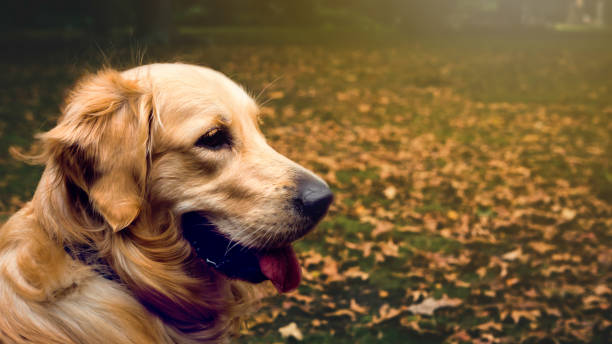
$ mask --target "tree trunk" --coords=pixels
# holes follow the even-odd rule
[[[595,25],[600,26],[604,26],[605,24],[605,0],[597,0],[596,4],[595,5]]]
[[[573,0],[569,2],[569,7],[567,20],[567,24],[573,25],[577,25],[582,23],[582,14],[584,5],[583,0]]]

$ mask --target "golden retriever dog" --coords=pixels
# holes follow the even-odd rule
[[[291,243],[309,232],[324,216],[334,196],[323,180],[270,148],[258,127],[258,105],[242,88],[220,73],[206,68],[182,64],[152,64],[120,72],[108,69],[82,79],[70,93],[57,126],[39,136],[41,150],[29,159],[47,164],[32,200],[8,220],[0,230],[0,343],[221,343],[229,341],[241,317],[252,308],[252,285],[269,279],[280,293],[297,288],[302,273]]]

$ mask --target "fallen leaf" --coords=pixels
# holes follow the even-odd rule
[[[566,221],[570,221],[574,219],[577,214],[575,210],[564,208],[561,213],[561,217]]]
[[[326,314],[326,316],[346,316],[350,317],[351,321],[356,321],[356,315],[354,311],[347,309],[342,309]]]
[[[361,103],[363,104],[359,104],[358,108],[359,112],[365,113],[370,111],[371,110],[371,106],[368,104],[367,104]]]
[[[283,339],[284,338],[288,338],[292,337],[299,341],[303,340],[303,335],[301,331],[295,322],[291,323],[278,329]]]
[[[456,298],[449,298],[445,295],[440,299],[435,299],[431,297],[425,299],[420,303],[411,305],[406,309],[410,311],[415,314],[428,315],[433,315],[435,310],[445,307],[455,307],[461,304],[463,300]]]
[[[327,280],[328,282],[339,281],[343,280],[343,278],[338,271],[338,263],[333,258],[329,257],[325,257],[324,260],[324,264],[321,273],[326,275],[327,276]]]
[[[544,242],[530,242],[529,245],[532,249],[541,254],[545,254],[547,252],[555,249],[555,246],[548,244]]]
[[[355,300],[356,299],[351,299],[350,304],[350,310],[363,314],[367,313],[368,308],[359,305]]]
[[[379,312],[379,314],[373,316],[372,324],[377,324],[395,317],[401,313],[403,309],[399,308],[393,308],[388,305],[390,304],[384,304],[380,307]]]
[[[271,92],[268,94],[268,98],[272,100],[276,99],[280,99],[284,97],[284,93],[281,91],[273,91],[275,92]]]
[[[505,286],[511,287],[516,284],[520,281],[520,279],[515,277],[514,277],[507,279],[505,283],[507,285]]]
[[[384,189],[383,194],[384,194],[386,198],[391,200],[395,198],[397,194],[397,189],[394,187],[396,186],[391,185]]]
[[[371,233],[372,237],[376,237],[381,234],[384,233],[391,231],[393,229],[394,225],[393,223],[386,221],[382,221],[376,220],[375,223],[375,227],[372,231]]]
[[[490,330],[502,331],[502,324],[493,322],[494,321],[490,321],[476,326],[476,328],[482,331],[492,331]]]
[[[383,242],[379,244],[382,253],[386,256],[395,257],[399,257],[399,245],[395,244],[392,240],[388,240],[387,242]]]
[[[418,333],[422,332],[422,330],[418,323],[418,320],[410,319],[415,317],[402,317],[400,320],[400,324],[403,326],[411,329]]]
[[[598,295],[612,294],[612,289],[606,285],[602,284],[598,285],[593,289],[593,291],[594,293]]]
[[[540,311],[536,309],[537,310],[515,310],[511,311],[510,315],[512,319],[515,323],[519,322],[521,318],[524,318],[530,321],[536,321],[538,317],[540,317],[541,313]]]
[[[369,273],[364,272],[360,270],[359,266],[355,266],[348,269],[341,274],[347,278],[358,278],[364,281],[368,279],[369,277]]]
[[[523,249],[519,247],[519,248],[513,251],[511,251],[502,255],[502,258],[505,260],[511,261],[515,260],[519,258],[523,255],[522,250]]]

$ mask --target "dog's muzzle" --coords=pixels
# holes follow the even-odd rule
[[[256,283],[270,279],[279,292],[286,292],[297,288],[301,279],[301,269],[295,253],[290,243],[280,247],[258,248],[246,247],[237,242],[231,240],[219,231],[213,223],[201,212],[190,212],[182,215],[181,225],[185,239],[190,243],[197,257],[210,266],[230,278],[234,278]],[[333,199],[333,194],[327,185],[322,181],[314,176],[304,175],[296,181],[296,195],[292,200],[297,213],[304,220],[302,229],[291,238],[292,241],[301,237],[313,229],[326,213]]]

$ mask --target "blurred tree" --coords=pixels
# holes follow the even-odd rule
[[[208,1],[199,1],[198,4],[207,8],[207,17],[208,23],[203,23],[205,26],[206,24],[213,25],[232,25],[239,24],[238,20],[240,8],[240,3],[244,1],[236,0],[210,0]]]
[[[575,0],[541,0],[537,1],[531,0],[529,1],[524,1],[525,9],[524,16],[524,23],[531,25],[541,25],[562,22],[567,19],[567,12],[570,2]]]
[[[524,5],[524,0],[499,0],[498,10],[499,24],[507,28],[515,29],[521,26],[523,17]]]
[[[603,26],[605,23],[605,0],[596,0],[595,7],[595,24],[599,26]]]
[[[377,1],[359,0],[354,2],[354,7],[358,12],[382,23],[410,30],[421,29],[432,30],[444,28],[448,26],[450,14],[456,9],[457,1],[439,0],[383,0]]]
[[[112,33],[132,33],[141,38],[165,42],[172,37],[174,23],[178,26],[231,26],[240,25],[263,26],[305,26],[322,25],[332,28],[359,28],[382,27],[399,29],[405,32],[454,28],[484,27],[491,28],[517,28],[523,26],[537,27],[563,22],[578,24],[609,25],[612,21],[612,0],[294,0],[290,1],[282,0],[92,0],[88,1],[72,0],[22,0],[7,2],[0,14],[0,27],[6,30],[51,30],[57,32],[80,31],[100,37],[107,37]]]
[[[135,32],[138,37],[149,40],[167,43],[171,39],[172,21],[172,0],[137,0],[136,3],[137,7],[135,12],[137,13],[136,20],[136,28]]]

